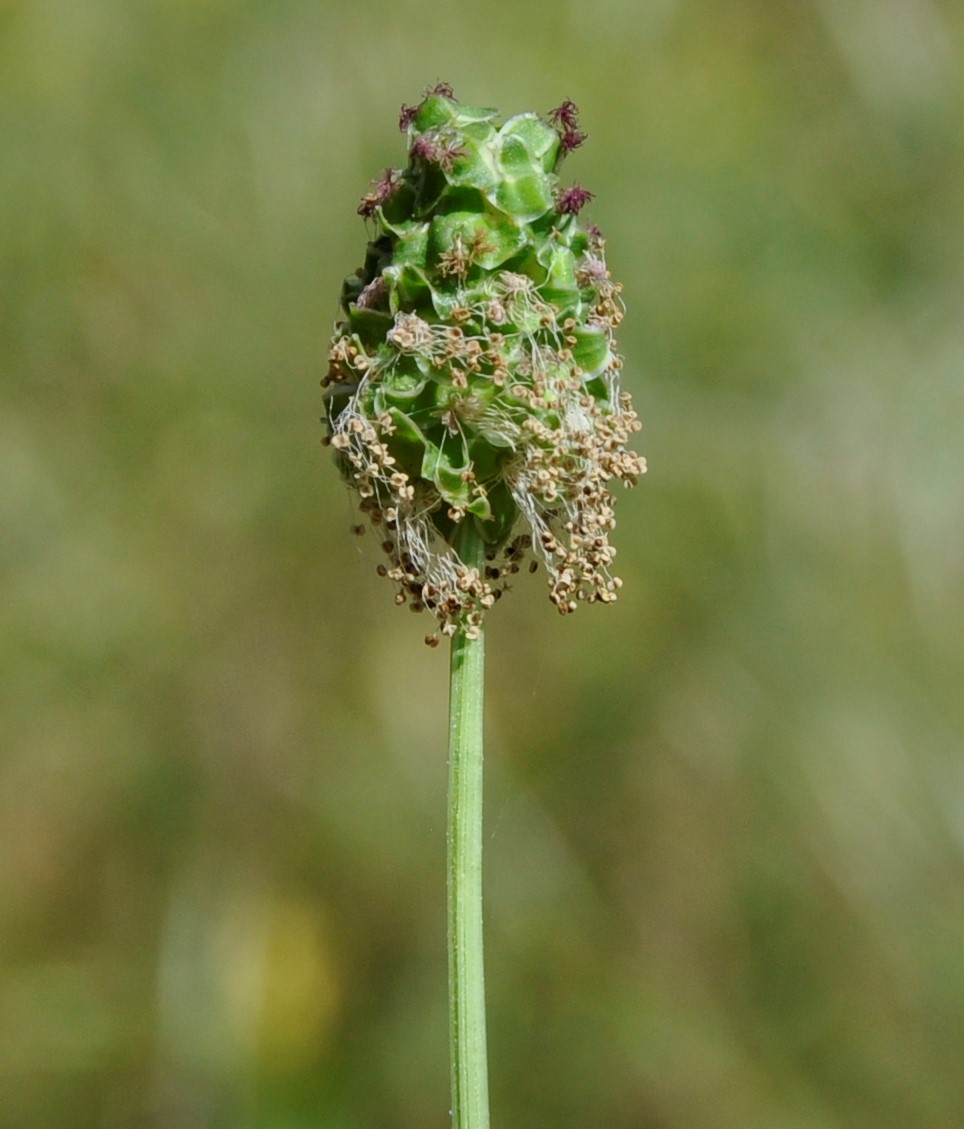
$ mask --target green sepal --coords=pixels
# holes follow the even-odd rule
[[[585,254],[589,247],[589,238],[587,233],[582,229],[574,224],[571,230],[571,234],[568,243],[571,250],[577,258]]]
[[[436,263],[439,257],[455,248],[457,240],[461,238],[464,246],[468,247],[476,236],[485,237],[484,223],[481,216],[472,211],[454,211],[437,216],[432,220],[429,231],[429,250],[432,261]]]
[[[424,221],[415,220],[410,212],[392,219],[382,217],[382,226],[389,235],[398,238],[402,238],[424,225]],[[397,245],[393,242],[393,248]]]
[[[469,123],[460,123],[460,134],[464,141],[475,147],[487,146],[491,144],[496,135],[496,129],[487,121],[480,120]]]
[[[393,322],[393,318],[388,312],[359,306],[352,304],[349,311],[349,319],[351,328],[356,335],[359,343],[367,346],[380,344],[384,339]]]
[[[512,134],[500,133],[500,144],[498,162],[502,178],[500,182],[488,197],[497,208],[513,217],[518,223],[529,223],[542,216],[553,206],[551,184],[538,159],[533,156],[523,138]]]
[[[577,341],[572,350],[574,361],[588,377],[594,377],[606,369],[611,359],[608,336],[602,329],[588,328],[573,331]]]
[[[488,521],[493,517],[492,512],[491,505],[487,496],[483,494],[476,493],[466,507],[468,513],[483,521]]]
[[[429,227],[428,223],[417,223],[413,220],[404,233],[399,232],[400,237],[395,249],[394,264],[398,266],[409,265],[424,269],[426,265],[428,243]]]
[[[468,186],[484,192],[490,192],[498,182],[499,176],[490,152],[487,146],[468,145],[464,149],[463,154],[453,159],[452,168],[448,175],[449,183],[454,186]]]
[[[468,452],[472,468],[477,480],[482,484],[486,484],[497,477],[500,473],[511,450],[508,446],[493,443],[487,436],[484,430],[480,429],[477,435],[469,439],[468,446]]]
[[[417,217],[428,217],[433,214],[448,186],[448,181],[442,169],[433,165],[427,165],[422,162],[423,170],[418,185],[418,189],[413,202],[413,214]]]
[[[422,478],[432,482],[441,495],[450,505],[468,507],[471,495],[471,485],[461,476],[472,467],[462,444],[463,464],[457,467],[450,456],[446,454],[443,448],[426,439],[421,471]]]
[[[477,264],[485,270],[495,270],[518,253],[524,247],[526,240],[525,232],[516,224],[501,215],[489,213],[485,219],[487,242],[478,255]]]
[[[451,184],[442,195],[434,212],[434,216],[447,215],[459,212],[480,214],[486,211],[489,206],[485,195],[476,187],[471,185]]]
[[[419,105],[413,121],[414,129],[418,132],[424,132],[430,129],[438,129],[455,123],[460,112],[465,107],[458,107],[456,103],[441,95],[433,94],[426,97]]]
[[[413,404],[426,389],[428,376],[413,358],[404,357],[398,359],[398,363],[392,372],[390,382],[380,381],[374,388],[373,402],[377,415],[396,406],[396,400],[406,405],[406,410],[412,410]]]
[[[509,134],[500,133],[499,139],[500,143],[498,157],[499,167],[504,176],[513,179],[523,178],[536,172],[536,163],[523,138]]]
[[[564,308],[570,308],[579,301],[580,295],[575,273],[575,262],[572,254],[567,247],[559,245],[548,245],[537,254],[540,260],[545,266],[547,272],[545,282],[540,288],[540,292],[545,299]]]
[[[383,227],[389,230],[393,230],[393,225],[404,221],[410,217],[414,206],[415,191],[407,176],[402,182],[380,206],[378,210]]]
[[[544,176],[534,174],[516,179],[505,179],[498,186],[490,198],[497,208],[523,223],[530,222],[545,214],[552,205],[552,195]]]
[[[409,262],[390,266],[385,269],[384,274],[389,290],[390,307],[393,313],[397,313],[400,309],[408,311],[423,307],[430,299],[430,285],[423,270]]]
[[[481,215],[473,212],[453,212],[436,218],[432,223],[429,238],[429,246],[432,258],[437,262],[440,256],[455,248],[460,238],[465,249],[476,248],[471,257],[471,264],[490,271],[500,266],[518,252],[524,244],[525,236],[518,226],[505,218],[491,213]]]
[[[529,154],[537,161],[545,172],[551,172],[555,166],[560,145],[558,132],[533,113],[522,113],[507,120],[499,132],[500,137],[517,137],[523,141]]]
[[[481,537],[488,546],[495,548],[508,541],[518,517],[518,508],[508,489],[502,481],[498,481],[488,490],[488,500],[491,517],[484,521],[476,520],[476,526]]]
[[[424,132],[431,129],[441,129],[447,127],[466,126],[471,123],[488,122],[497,116],[498,111],[490,108],[472,107],[460,104],[442,95],[433,94],[426,97],[418,107],[413,123],[416,132]]]
[[[610,399],[610,390],[605,380],[600,377],[597,377],[586,382],[584,386],[587,393],[591,395],[596,401],[602,405],[612,407],[612,403]]]
[[[460,126],[467,127],[469,123],[488,122],[498,116],[498,109],[478,107],[471,107],[460,104],[458,107],[457,120]]]
[[[454,311],[461,303],[457,294],[447,292],[438,287],[433,286],[430,291],[431,303],[437,316],[440,321],[450,321]]]
[[[386,412],[392,417],[395,428],[391,436],[384,436],[384,442],[395,459],[396,467],[412,478],[417,478],[421,468],[427,441],[410,415],[395,404],[387,404],[377,395],[374,404],[380,416]]]

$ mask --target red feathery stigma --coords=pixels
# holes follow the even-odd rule
[[[417,136],[412,143],[409,152],[411,157],[425,161],[438,163],[441,150],[437,138],[431,134],[425,133]]]
[[[403,104],[400,111],[399,118],[399,128],[401,132],[405,132],[413,122],[418,112],[418,106],[414,106]]]
[[[574,128],[566,129],[561,136],[561,148],[563,153],[566,154],[581,146],[586,140],[588,135]]]
[[[439,163],[446,172],[450,172],[455,159],[462,157],[466,155],[466,150],[455,140],[448,140],[441,145],[439,156]]]
[[[554,124],[563,128],[563,131],[576,129],[579,111],[577,106],[573,101],[566,99],[556,108],[550,112],[550,121]]]
[[[409,151],[411,157],[420,159],[426,162],[438,164],[446,172],[450,171],[455,159],[465,155],[465,150],[453,139],[443,139],[436,133],[426,133],[418,136],[413,142]]]
[[[557,210],[562,214],[576,215],[595,195],[577,184],[559,193],[557,201]]]
[[[401,174],[399,170],[387,167],[380,177],[372,181],[366,194],[361,200],[357,209],[358,214],[368,218],[373,217],[376,211],[396,190],[400,184]]]

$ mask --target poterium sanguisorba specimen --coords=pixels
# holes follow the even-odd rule
[[[609,276],[600,229],[580,224],[579,213],[594,195],[578,185],[562,187],[558,173],[565,156],[584,142],[575,105],[567,100],[546,117],[521,113],[499,125],[496,111],[461,105],[446,84],[439,84],[416,106],[403,106],[399,124],[408,141],[408,166],[387,169],[372,183],[357,210],[372,226],[364,264],[342,287],[343,320],[336,325],[325,380],[329,439],[344,473],[357,489],[362,510],[379,533],[388,560],[378,570],[396,584],[396,602],[434,614],[443,635],[464,627],[470,637],[529,553],[548,569],[550,598],[561,614],[575,611],[579,601],[612,603],[622,582],[612,573],[613,479],[632,486],[645,470],[644,459],[626,446],[640,424],[619,379],[622,366],[613,335],[623,316],[619,285]]]

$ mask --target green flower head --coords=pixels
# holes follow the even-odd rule
[[[373,182],[357,209],[373,227],[363,267],[345,281],[325,380],[328,438],[345,476],[358,491],[361,509],[379,532],[389,562],[378,570],[396,584],[396,601],[434,614],[444,634],[476,626],[529,554],[545,563],[551,600],[562,614],[576,610],[579,601],[612,603],[621,582],[612,573],[613,479],[632,486],[646,469],[644,459],[627,449],[628,438],[641,427],[627,395],[618,388],[622,365],[613,335],[623,316],[620,288],[606,268],[602,233],[577,218],[593,194],[577,185],[561,189],[557,172],[565,155],[584,141],[573,102],[565,101],[547,119],[525,112],[498,123],[496,111],[460,105],[447,85],[441,83],[416,106],[403,106],[399,122],[408,140],[408,167],[387,170]]]

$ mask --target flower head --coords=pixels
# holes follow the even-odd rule
[[[401,123],[410,136],[408,169],[386,171],[373,183],[358,209],[379,225],[362,267],[343,286],[343,317],[334,330],[325,385],[330,444],[388,558],[378,571],[396,586],[396,601],[433,614],[442,633],[477,627],[529,554],[546,565],[550,598],[562,614],[584,602],[612,602],[621,584],[612,571],[613,479],[632,486],[646,465],[627,445],[640,424],[620,383],[622,365],[613,333],[624,315],[619,286],[609,275],[598,229],[583,230],[576,216],[593,194],[579,185],[560,190],[555,170],[577,134],[577,109],[568,99],[550,115],[552,125],[525,113],[498,124],[495,112],[459,105],[447,84],[439,83],[414,107],[403,107]],[[461,555],[468,540],[484,547],[484,559]]]

